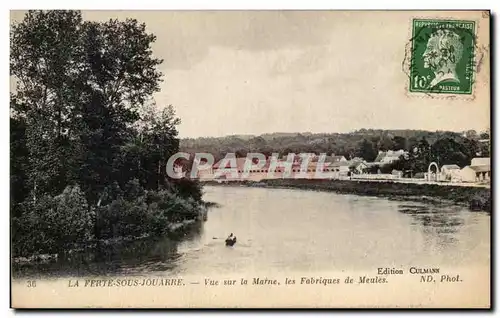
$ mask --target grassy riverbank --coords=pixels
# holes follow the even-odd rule
[[[213,182],[205,183],[212,185],[233,186],[237,185],[266,187],[273,188],[287,188],[308,190],[325,191],[346,194],[352,194],[372,196],[387,197],[393,199],[400,199],[441,203],[451,203],[469,207],[472,210],[491,211],[491,189],[486,188],[446,185],[405,183],[401,183],[389,181],[379,182],[352,180],[328,180],[306,179],[272,179],[259,182],[246,181],[221,183]]]

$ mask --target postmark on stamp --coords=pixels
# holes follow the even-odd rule
[[[412,19],[412,33],[408,91],[412,93],[445,94],[457,94],[468,95],[472,94],[474,78],[475,38],[476,25],[475,21],[429,19]]]

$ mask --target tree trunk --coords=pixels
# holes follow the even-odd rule
[[[34,182],[33,196],[33,200],[35,204],[36,202],[36,187],[37,189],[36,183],[36,179]]]
[[[160,159],[158,162],[158,181],[157,190],[161,189],[160,188],[160,182],[161,176],[160,171],[161,173],[161,168],[160,161],[161,163]]]

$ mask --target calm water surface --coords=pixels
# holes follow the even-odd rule
[[[166,238],[154,241],[140,241],[107,248],[85,255],[43,266],[18,268],[14,271],[20,275],[46,275],[59,277],[81,275],[186,275],[260,272],[264,273],[343,270],[372,270],[377,267],[408,266],[451,266],[488,265],[490,261],[490,215],[482,212],[472,212],[465,208],[401,201],[393,201],[381,198],[297,190],[238,187],[210,187],[206,186],[204,200],[218,203],[220,207],[209,210],[208,221],[194,227],[187,236],[178,241]],[[237,236],[239,242],[232,248],[224,246],[224,239],[231,231]]]

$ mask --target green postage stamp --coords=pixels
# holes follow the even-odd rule
[[[409,91],[423,93],[454,94],[472,94],[472,89],[474,78],[474,63],[475,31],[476,23],[472,21],[425,19],[414,19],[412,25],[412,34]]]

